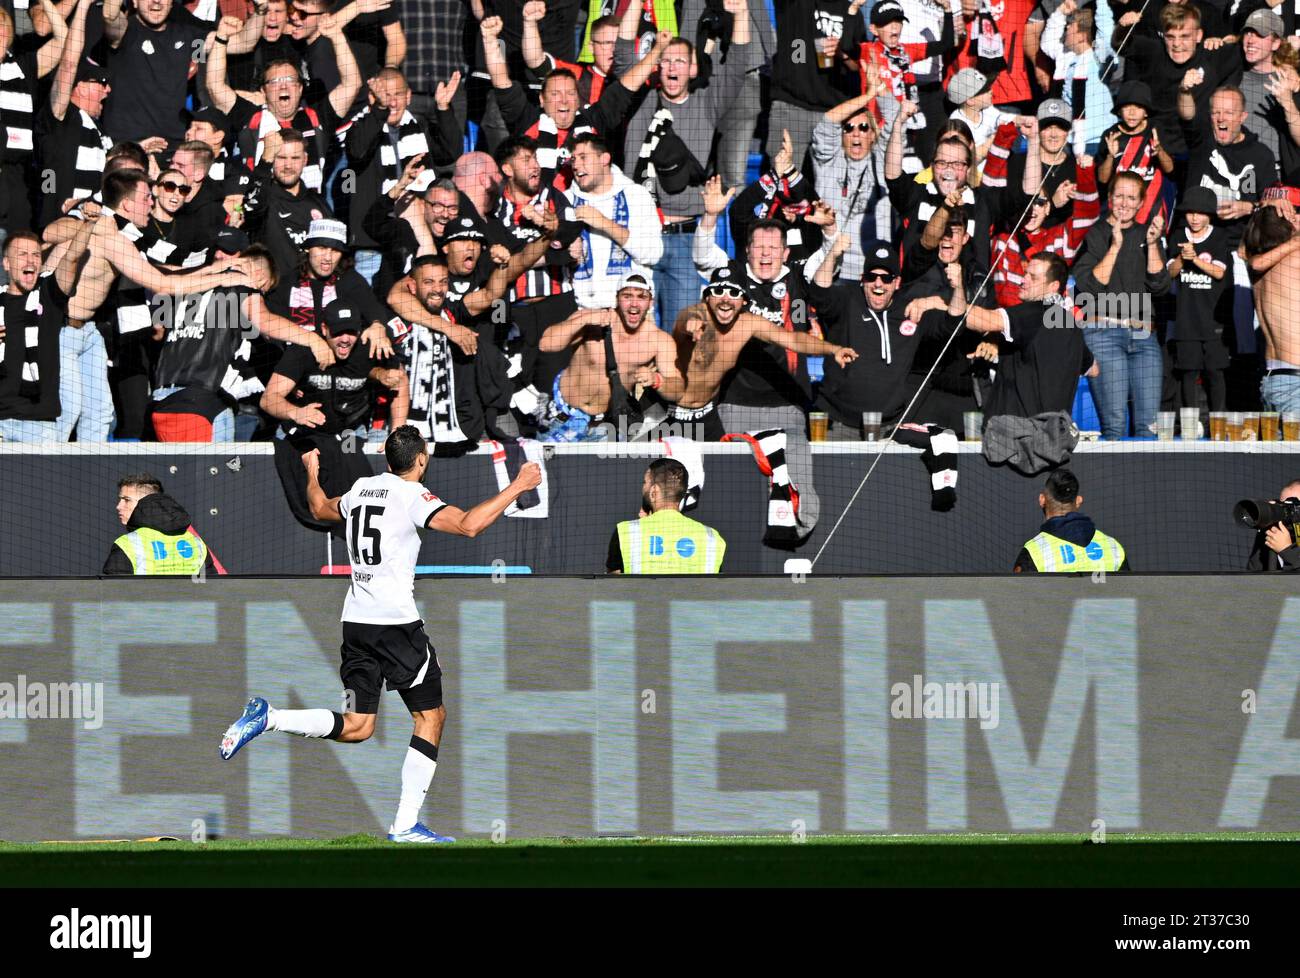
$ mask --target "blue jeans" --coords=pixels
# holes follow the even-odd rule
[[[1270,375],[1263,378],[1260,388],[1262,402],[1269,411],[1292,413],[1300,413],[1300,377],[1285,375]]]
[[[58,441],[66,443],[75,429],[78,442],[108,442],[114,423],[114,405],[108,379],[108,358],[103,337],[92,322],[80,328],[65,326],[60,332],[60,391],[61,413],[56,423],[58,427]]]
[[[367,284],[373,284],[373,279],[380,269],[382,260],[382,254],[379,250],[361,249],[354,253],[355,270],[366,280]]]
[[[212,443],[235,441],[236,426],[234,410],[227,408],[219,413],[212,421]],[[161,401],[184,388],[177,386],[158,388],[153,393],[152,398],[155,403]]]
[[[240,442],[251,442],[261,423],[261,418],[257,415],[240,412],[234,414],[233,423],[234,436],[232,440]]]
[[[1085,342],[1100,367],[1100,375],[1090,381],[1104,440],[1127,437],[1125,414],[1131,398],[1133,409],[1133,426],[1135,435],[1140,438],[1155,437],[1152,428],[1159,410],[1163,378],[1163,359],[1158,339],[1154,332],[1143,333],[1127,327],[1093,327],[1084,329]]]
[[[16,443],[56,443],[60,442],[57,421],[39,421],[16,419],[2,419],[0,423],[0,441]]]
[[[678,314],[684,309],[700,300],[700,288],[705,283],[696,269],[692,255],[694,234],[682,234],[665,234],[663,255],[654,270],[655,305],[657,325],[666,332],[672,333]]]

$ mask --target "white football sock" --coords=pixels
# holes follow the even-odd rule
[[[325,709],[291,710],[277,709],[269,709],[266,729],[290,733],[309,738],[325,738],[334,730],[336,719],[336,712]]]
[[[437,746],[413,735],[402,768],[402,785],[399,806],[390,833],[395,834],[411,828],[419,819],[419,813],[436,770]]]

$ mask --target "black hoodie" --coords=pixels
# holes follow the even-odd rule
[[[164,493],[153,493],[139,500],[127,524],[126,533],[142,528],[150,529],[172,536],[182,535],[191,525],[190,515],[178,502]],[[101,573],[105,575],[133,575],[134,569],[130,559],[123,550],[114,543]],[[215,571],[213,559],[209,550],[205,562],[205,571]]]

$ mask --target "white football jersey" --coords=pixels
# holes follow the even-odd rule
[[[359,479],[339,501],[339,509],[345,523],[345,537],[352,569],[350,589],[344,604],[341,620],[346,622],[380,624],[404,624],[420,620],[413,598],[414,573],[421,544],[420,531],[431,517],[447,505],[422,484],[405,480],[391,473]]]

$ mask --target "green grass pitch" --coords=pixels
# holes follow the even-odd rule
[[[1120,887],[1293,886],[1300,877],[1300,834],[1228,833],[1139,835],[1112,833],[1104,844],[1093,844],[1086,835],[811,835],[802,843],[785,836],[698,836],[627,838],[555,838],[506,841],[471,840],[446,846],[394,845],[378,837],[350,836],[339,839],[67,844],[0,844],[0,885],[46,887],[142,886],[238,886],[253,878],[284,886],[336,885],[345,878],[350,886],[943,886]]]

